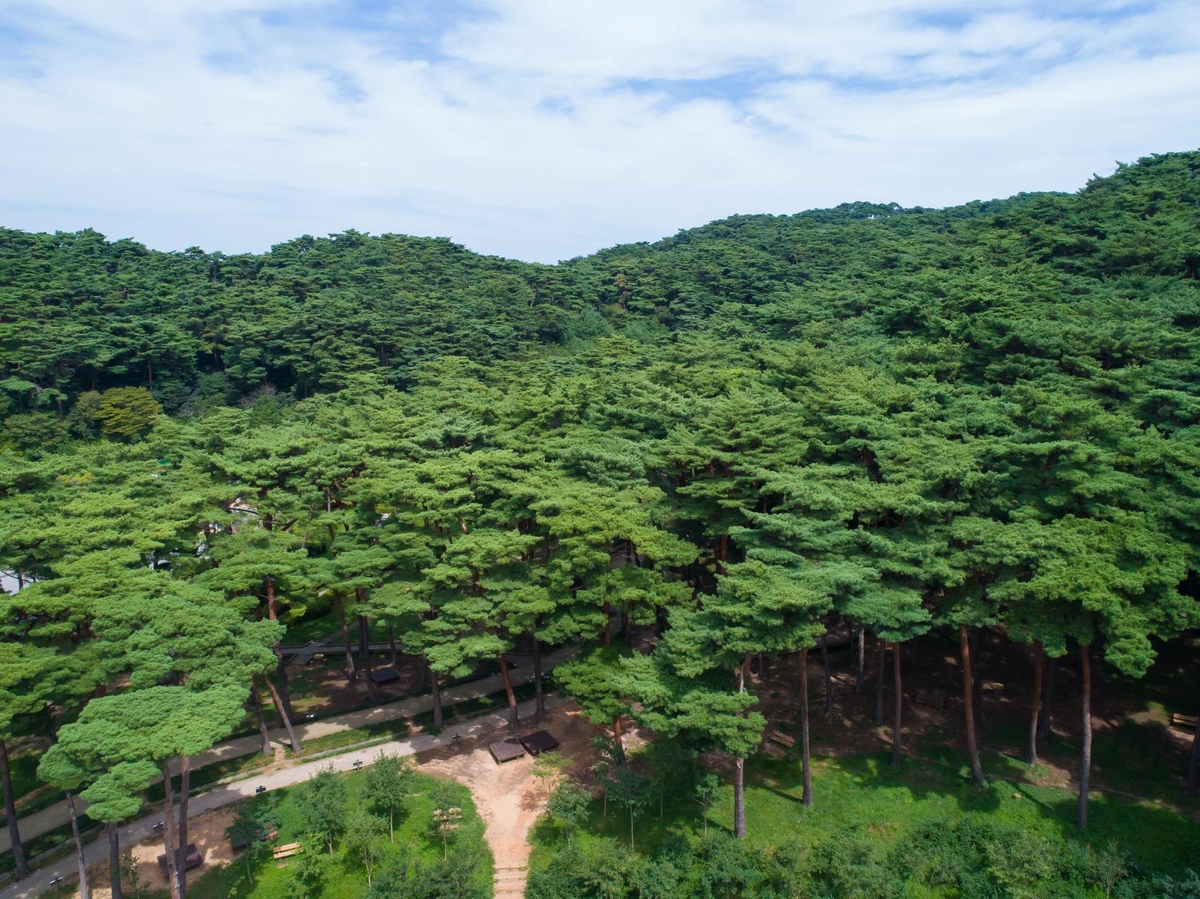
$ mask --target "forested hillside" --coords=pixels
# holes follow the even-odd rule
[[[0,743],[48,733],[58,742],[42,779],[89,798],[94,820],[118,822],[138,812],[143,788],[172,760],[197,754],[273,706],[284,722],[292,717],[282,647],[288,626],[333,609],[341,616],[350,670],[350,629],[385,624],[403,651],[429,665],[431,687],[512,651],[582,643],[586,653],[562,677],[595,718],[612,722],[619,757],[622,717],[732,759],[734,835],[744,835],[743,760],[756,751],[765,723],[747,675],[750,657],[810,649],[837,622],[890,648],[895,680],[893,759],[903,752],[902,645],[937,628],[960,646],[968,765],[983,783],[971,712],[970,640],[984,629],[1027,647],[1039,680],[1046,660],[1073,657],[1087,689],[1095,669],[1140,678],[1166,642],[1200,624],[1200,151],[1145,158],[1071,195],[1032,194],[938,211],[859,203],[791,216],[745,216],[548,267],[478,256],[447,241],[348,233],[295,239],[261,255],[164,253],[88,231],[49,235],[0,230],[0,565],[23,589],[0,599]],[[1020,697],[1029,707],[1028,761],[1036,761],[1040,688],[1031,680]],[[1080,748],[1078,827],[1087,826],[1090,731]],[[1195,795],[1197,753],[1170,775]],[[189,727],[163,731],[157,716],[186,706]],[[811,802],[804,707],[804,804]],[[654,652],[632,652],[641,625]],[[17,818],[5,767],[9,828]]]

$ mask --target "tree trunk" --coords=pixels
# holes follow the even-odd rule
[[[373,703],[376,699],[376,687],[372,676],[370,656],[369,635],[369,625],[366,615],[358,615],[361,653],[364,679],[367,687],[368,699]]]
[[[176,852],[176,841],[173,802],[173,789],[168,765],[164,764],[162,768],[162,774],[164,782],[164,824],[163,835],[167,866],[167,879],[172,899],[183,899],[179,892],[179,882],[177,869],[181,861]]]
[[[110,875],[110,888],[112,899],[123,899],[123,894],[120,875],[120,855],[119,830],[116,822],[107,822],[106,831],[108,837],[109,847]]]
[[[251,676],[251,697],[259,728],[263,756],[269,757],[273,754],[271,749],[269,731],[266,723],[261,696],[258,690],[255,677]]]
[[[71,824],[73,839],[75,844],[79,871],[80,885],[80,899],[89,899],[90,894],[87,879],[86,861],[78,823],[76,808],[72,791],[65,791]]]
[[[746,834],[746,828],[744,798],[744,758],[736,758],[734,770],[734,811],[733,834],[735,838],[742,839]]]
[[[389,664],[393,667],[397,666],[398,657],[393,625],[390,621],[387,625],[387,629],[390,655],[389,660]]]
[[[546,714],[540,650],[540,644],[535,633],[533,639],[533,663],[535,690],[535,714],[539,719]]]
[[[1193,738],[1188,767],[1186,795],[1192,798],[1197,797],[1198,787],[1198,769],[1200,769],[1200,709],[1197,709],[1197,723]]]
[[[898,765],[901,759],[901,734],[903,699],[901,673],[900,642],[896,641],[893,645],[893,675],[895,699],[894,704],[894,718],[892,756],[892,765]]]
[[[280,684],[279,689],[280,700],[283,709],[290,720],[293,716],[281,641],[275,641],[274,650],[277,660],[277,672]],[[265,582],[265,590],[266,594],[269,620],[277,620],[277,607],[273,577],[266,577]]]
[[[886,641],[878,639],[878,657],[874,727],[880,727],[884,726],[884,700],[886,665]]]
[[[618,761],[623,765],[625,758],[623,743],[622,728],[620,715],[614,715],[612,721],[612,725],[614,740],[614,745],[617,753]]]
[[[432,685],[432,692],[434,719],[434,727],[442,728],[444,720],[440,689],[439,674],[437,671],[430,668],[430,672]]]
[[[812,787],[810,759],[809,710],[808,681],[808,658],[809,648],[805,647],[801,650],[800,659],[800,694],[802,758],[803,786],[802,805],[809,808],[812,804]]]
[[[854,689],[856,694],[860,694],[862,689],[864,676],[865,648],[865,630],[861,625],[856,630],[856,666],[855,685]]]
[[[969,758],[973,781],[978,788],[987,787],[980,761],[975,724],[973,679],[971,665],[970,642],[966,625],[960,624],[959,628],[960,648],[962,659],[963,690],[965,723]]]
[[[510,728],[515,731],[518,725],[518,713],[517,704],[511,678],[506,660],[502,651],[498,656],[502,677],[504,684],[509,708],[510,724]]]
[[[356,683],[357,676],[344,608],[340,595],[335,593],[335,602],[339,616],[345,654],[347,675],[350,684]]]
[[[178,866],[179,892],[182,897],[186,897],[187,869],[188,828],[188,805],[190,793],[190,756],[181,756],[181,784],[180,784],[178,841],[180,858]]]
[[[1084,645],[1080,648],[1082,687],[1083,738],[1079,797],[1078,802],[1078,827],[1082,830],[1087,828],[1088,808],[1088,793],[1090,780],[1092,737],[1091,702],[1091,672],[1089,646]]]
[[[976,630],[977,639],[970,647],[971,657],[974,661],[974,668],[979,669],[983,664],[989,636],[989,628],[981,627]],[[974,697],[977,703],[982,703],[981,679],[973,678],[973,685]]]
[[[286,668],[282,652],[281,644],[276,643],[277,665],[277,673],[279,680],[279,692],[284,710],[286,711],[290,720],[294,715],[291,703],[290,694],[290,690]]]
[[[1032,694],[1030,726],[1026,756],[1028,764],[1032,766],[1038,764],[1037,745],[1040,712],[1042,698],[1043,662],[1044,653],[1040,641],[1035,641],[1033,645],[1034,667],[1034,681]]]
[[[263,674],[263,678],[287,733],[294,753],[299,754],[301,750],[301,744],[296,734],[289,716],[278,692],[267,675]]]
[[[739,757],[735,759],[734,784],[734,838],[743,839],[746,834],[744,784],[744,758]],[[747,653],[738,667],[736,674],[737,689],[739,693],[745,693],[745,676],[749,661],[749,653]]]
[[[1045,668],[1037,734],[1038,738],[1044,740],[1052,734],[1052,699],[1055,676],[1058,665],[1058,658],[1049,658]]]
[[[17,814],[6,745],[5,741],[0,738],[0,779],[2,783],[7,822],[17,877],[21,879],[30,876],[30,871],[20,836]]]
[[[821,638],[822,657],[825,697],[825,714],[826,718],[830,718],[833,713],[833,702],[832,685],[828,649],[828,633]]]

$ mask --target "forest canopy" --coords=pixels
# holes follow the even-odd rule
[[[291,716],[280,641],[313,608],[336,608],[344,621],[384,622],[439,683],[519,647],[581,643],[595,648],[571,674],[593,719],[612,722],[619,755],[622,716],[735,760],[735,777],[763,734],[745,673],[750,656],[809,649],[835,618],[892,646],[899,687],[899,645],[938,626],[957,636],[992,626],[1049,660],[1066,654],[1137,677],[1153,664],[1159,643],[1197,625],[1200,489],[1200,151],[1147,157],[1072,194],[1032,194],[938,210],[858,203],[788,216],[736,216],[653,243],[621,246],[551,266],[478,256],[446,240],[354,233],[297,238],[260,255],[156,251],[94,232],[0,235],[0,565],[23,589],[0,597],[0,645],[11,682],[0,682],[0,741],[37,728],[57,730],[62,787],[105,798],[113,822],[137,811],[127,800],[174,760],[201,752],[266,703]],[[208,696],[177,746],[157,737],[147,709],[191,692]],[[132,735],[109,754],[87,731],[116,720]],[[637,626],[654,630],[652,654],[617,651]],[[1086,749],[1079,823],[1086,824]],[[893,751],[901,752],[898,688]]]

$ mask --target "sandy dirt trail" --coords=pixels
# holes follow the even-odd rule
[[[544,810],[555,780],[533,775],[533,760],[528,755],[499,766],[488,751],[489,742],[508,736],[507,728],[465,742],[456,749],[441,749],[418,756],[419,769],[426,773],[455,779],[470,788],[478,810],[486,825],[486,838],[493,854],[496,868],[495,899],[519,899],[524,893],[530,849],[528,838],[530,830]],[[539,722],[523,722],[516,734],[523,735],[542,729],[548,730],[560,743],[559,751],[570,760],[572,769],[589,766],[594,753],[589,740],[601,731],[581,717],[578,706],[571,702],[552,710]]]

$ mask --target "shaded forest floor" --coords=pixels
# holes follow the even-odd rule
[[[1160,657],[1144,679],[1121,677],[1102,667],[1093,680],[1092,712],[1094,733],[1092,791],[1172,808],[1200,821],[1200,804],[1184,796],[1185,778],[1193,731],[1169,726],[1170,711],[1194,713],[1195,697],[1200,695],[1200,670],[1191,641],[1179,641],[1159,647]],[[1057,661],[1051,707],[1052,734],[1038,741],[1039,764],[1025,765],[1034,666],[1028,647],[991,636],[975,661],[977,727],[985,775],[1042,787],[1077,789],[1082,725],[1078,661],[1071,655]],[[962,699],[962,679],[957,640],[935,632],[919,639],[902,653],[904,706],[902,744],[906,754],[947,766],[969,777]],[[855,692],[855,649],[853,643],[830,650],[833,713],[826,716],[823,670],[819,651],[809,654],[810,728],[813,755],[840,758],[890,750],[894,696],[889,652],[885,671],[884,727],[874,727],[878,666],[876,645],[868,638],[861,691]],[[760,677],[756,661],[753,670],[761,708],[773,729],[799,735],[798,653],[765,663]],[[912,701],[917,690],[942,690],[947,698],[943,710]],[[798,752],[764,742],[764,752],[775,757],[798,756]]]

